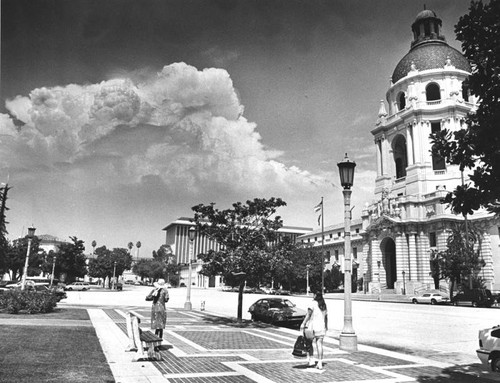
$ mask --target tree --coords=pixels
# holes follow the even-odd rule
[[[22,278],[29,240],[27,236],[23,238],[17,239],[9,246],[6,255],[6,268],[12,272],[12,280],[18,280]],[[45,253],[39,246],[39,239],[35,235],[32,239],[29,253],[28,276],[32,276],[38,273],[41,269],[43,258],[42,258]]]
[[[94,253],[98,256],[94,259],[91,259],[89,263],[89,273],[91,276],[111,280],[113,276],[117,277],[123,274],[124,271],[131,269],[132,257],[126,248],[115,248],[112,250],[107,249],[105,245],[96,249]],[[110,283],[110,288],[112,287]]]
[[[133,242],[129,242],[128,244],[129,254],[131,254],[131,251],[133,247]]]
[[[80,240],[75,236],[70,237],[72,243],[64,243],[59,246],[59,250],[57,256],[58,269],[61,274],[66,274],[65,282],[70,283],[76,280],[76,278],[83,278],[87,273],[86,262],[86,258],[84,254],[85,247],[84,246],[84,241]]]
[[[461,171],[472,169],[469,179],[472,183],[461,185],[447,195],[444,202],[450,204],[454,212],[464,215],[470,214],[482,206],[493,212],[500,212],[500,139],[500,131],[497,126],[500,119],[500,41],[500,0],[491,0],[488,5],[475,1],[471,2],[469,13],[461,17],[455,28],[458,40],[462,42],[462,49],[472,68],[472,73],[464,84],[465,90],[478,98],[479,105],[476,111],[467,115],[465,128],[452,132],[446,129],[430,136],[433,142],[432,154],[443,157],[451,164],[458,165]]]
[[[195,212],[194,219],[199,233],[213,240],[220,245],[220,250],[211,250],[205,254],[199,254],[198,257],[204,262],[201,273],[208,276],[221,275],[225,278],[237,279],[239,285],[238,308],[237,317],[240,322],[242,317],[243,288],[246,280],[258,280],[270,267],[269,244],[275,243],[278,239],[277,231],[283,224],[281,217],[274,216],[278,208],[287,204],[279,198],[272,197],[268,200],[256,198],[252,201],[248,200],[245,205],[240,202],[234,203],[230,209],[220,210],[215,208],[215,202],[208,205],[199,204],[191,209]]]
[[[433,254],[437,261],[441,279],[448,279],[450,283],[450,297],[453,297],[454,288],[457,283],[464,282],[473,278],[476,273],[480,271],[482,266],[484,265],[484,261],[480,257],[480,233],[472,227],[467,233],[457,224],[453,229],[447,240],[447,249]]]
[[[6,211],[9,210],[6,204],[7,200],[7,195],[10,188],[6,185],[0,186],[0,275],[7,271],[8,271],[8,260],[7,255],[10,249],[9,240],[8,242],[7,235],[8,233],[6,227],[7,223],[6,218]]]

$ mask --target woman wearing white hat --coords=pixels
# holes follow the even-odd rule
[[[165,328],[167,319],[165,303],[169,301],[169,295],[167,290],[165,286],[165,279],[159,279],[154,285],[155,289],[148,295],[152,297],[151,324],[151,329],[155,329],[155,335],[161,338],[163,337],[163,329]]]

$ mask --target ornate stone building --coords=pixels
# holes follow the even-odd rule
[[[441,33],[441,21],[432,10],[424,10],[418,14],[411,28],[413,35],[410,50],[396,66],[392,75],[392,83],[386,94],[386,101],[381,101],[377,120],[372,133],[375,141],[377,170],[374,199],[363,208],[361,223],[354,221],[350,231],[356,230],[361,236],[353,236],[353,246],[357,249],[358,278],[363,275],[371,293],[390,290],[401,294],[404,288],[406,293],[411,294],[435,287],[430,272],[431,249],[444,250],[452,226],[464,221],[464,217],[455,215],[439,201],[462,182],[462,175],[458,167],[447,164],[440,158],[432,156],[430,134],[445,128],[456,130],[463,126],[466,114],[476,108],[476,101],[461,85],[470,73],[470,65],[461,53],[448,45]],[[479,211],[468,217],[468,223],[481,231],[480,254],[486,264],[480,272],[489,289],[500,290],[500,263],[499,218],[484,211]],[[338,259],[333,258],[333,253],[343,255],[343,239],[334,232],[341,229],[342,224],[325,228],[325,251],[330,260],[330,268]],[[314,246],[321,246],[320,233],[316,231],[301,237],[302,242],[311,242],[315,237]],[[446,281],[442,281],[443,289],[447,287]]]
[[[446,194],[462,182],[462,174],[457,166],[451,166],[442,159],[431,154],[430,134],[445,128],[453,131],[462,127],[467,113],[475,110],[476,102],[461,85],[470,73],[469,63],[461,53],[448,45],[441,33],[441,21],[432,10],[424,10],[418,14],[412,26],[413,38],[410,50],[398,63],[392,75],[392,83],[386,94],[387,106],[381,101],[376,127],[371,131],[375,140],[377,164],[377,175],[375,187],[375,202],[367,204],[362,216],[366,241],[364,250],[366,273],[370,278],[370,289],[375,291],[381,288],[401,290],[403,281],[408,292],[433,287],[433,281],[430,275],[430,249],[444,250],[452,226],[458,222],[463,221],[463,217],[452,214],[440,201]],[[467,218],[471,224],[483,232],[480,249],[485,265],[481,273],[489,288],[500,289],[500,263],[498,219],[482,210]]]

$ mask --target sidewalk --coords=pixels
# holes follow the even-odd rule
[[[468,369],[422,358],[358,344],[359,351],[351,353],[339,350],[337,340],[330,337],[325,338],[324,371],[307,368],[304,360],[294,358],[291,353],[298,331],[249,322],[237,323],[232,319],[205,312],[168,308],[168,324],[164,332],[165,341],[161,352],[163,360],[158,362],[131,362],[134,354],[124,351],[129,343],[126,331],[125,312],[117,309],[87,309],[116,382],[123,383],[208,383],[217,382],[240,383],[259,382],[263,383],[316,382],[432,382],[437,383],[450,382],[483,382],[500,381],[500,377],[479,368]],[[149,329],[149,309],[137,307],[130,310],[140,317],[143,330]]]

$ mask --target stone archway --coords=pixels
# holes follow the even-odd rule
[[[396,246],[394,241],[391,237],[387,237],[382,241],[380,246],[382,254],[382,264],[385,271],[386,283],[388,289],[393,289],[397,278],[396,250]]]

